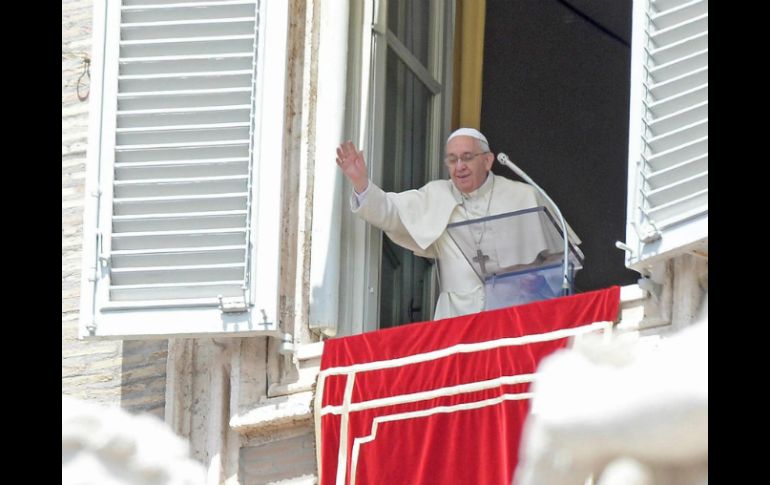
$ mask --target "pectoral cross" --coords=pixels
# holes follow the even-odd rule
[[[478,248],[476,252],[477,256],[473,258],[473,261],[478,263],[480,266],[481,270],[483,274],[486,274],[486,270],[485,266],[486,262],[491,258],[487,255],[483,254],[483,252],[479,249]]]

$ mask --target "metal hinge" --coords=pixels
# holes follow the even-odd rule
[[[634,252],[634,250],[624,242],[619,240],[614,243],[617,248],[629,253],[629,255],[633,256]]]
[[[93,265],[93,274],[87,278],[88,280],[94,282],[99,279],[100,271],[100,266],[106,264],[109,258],[105,260],[102,254],[103,240],[103,235],[101,231],[97,230],[95,233],[96,240],[95,243],[95,251],[97,258],[98,263]]]
[[[96,234],[97,238],[97,246],[96,244],[97,257],[102,267],[103,266],[108,266],[110,259],[110,255],[104,252],[104,235],[101,230],[97,230]]]

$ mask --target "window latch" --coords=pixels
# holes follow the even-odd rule
[[[246,301],[244,296],[228,297],[223,297],[222,295],[218,295],[219,305],[220,310],[224,313],[242,313],[247,311],[247,306]]]

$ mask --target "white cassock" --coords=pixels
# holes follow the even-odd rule
[[[475,191],[468,194],[461,193],[450,180],[433,181],[418,189],[397,193],[387,193],[371,182],[360,205],[355,195],[351,196],[351,208],[359,217],[382,230],[397,244],[411,250],[417,255],[438,260],[441,290],[434,314],[434,320],[479,312],[485,309],[485,293],[483,283],[446,230],[448,224],[544,205],[532,186],[490,173],[485,182]],[[527,234],[516,234],[513,240],[510,234],[479,234],[489,229],[475,227],[474,241],[482,240],[485,255],[491,253],[501,267],[532,263],[543,251],[561,246],[538,225],[527,229]]]

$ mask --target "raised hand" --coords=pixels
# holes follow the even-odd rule
[[[349,140],[342,143],[336,150],[337,155],[336,160],[337,165],[341,168],[345,176],[350,180],[354,187],[356,192],[360,194],[368,187],[368,174],[367,169],[362,152],[357,150],[354,144]]]

